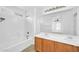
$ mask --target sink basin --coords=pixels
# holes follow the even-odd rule
[[[51,34],[45,33],[40,33],[41,36],[47,38],[53,38],[58,36],[56,36]]]
[[[69,37],[64,38],[65,41],[72,42],[77,42],[77,39],[71,36],[67,36]]]

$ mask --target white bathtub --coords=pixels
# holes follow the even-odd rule
[[[3,46],[0,46],[1,50],[0,48],[0,52],[21,52],[22,51],[33,43],[33,41],[31,40],[27,40],[29,41],[26,40],[24,41],[18,42],[14,42],[9,44],[7,43],[1,45]]]

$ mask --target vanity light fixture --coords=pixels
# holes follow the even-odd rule
[[[48,9],[45,10],[45,12],[49,12],[55,10],[65,7],[67,6],[55,6],[57,7],[52,7]]]

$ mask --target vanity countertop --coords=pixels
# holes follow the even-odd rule
[[[62,34],[58,33],[60,34],[56,33],[46,33],[42,32],[39,34],[34,36],[46,39],[55,41],[68,44],[72,45],[77,46],[79,47],[79,36],[70,35]]]

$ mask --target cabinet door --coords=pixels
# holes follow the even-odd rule
[[[77,52],[79,52],[79,47],[77,47]]]
[[[53,41],[48,40],[44,39],[43,40],[43,49],[42,47],[44,53],[45,52],[53,52],[54,50],[54,45]]]
[[[55,42],[54,41],[50,41],[50,51],[48,52],[55,52]]]
[[[78,50],[76,46],[72,46],[73,48],[72,47],[73,52],[78,52]]]
[[[68,45],[63,43],[55,42],[55,51],[58,52],[73,52],[74,51],[73,48],[75,48],[71,45]]]
[[[40,51],[41,53],[42,49],[42,39],[37,37],[35,37],[35,49],[36,51]]]
[[[44,39],[43,40],[43,52],[49,52],[50,50],[50,44],[49,46],[50,42],[51,41]]]

